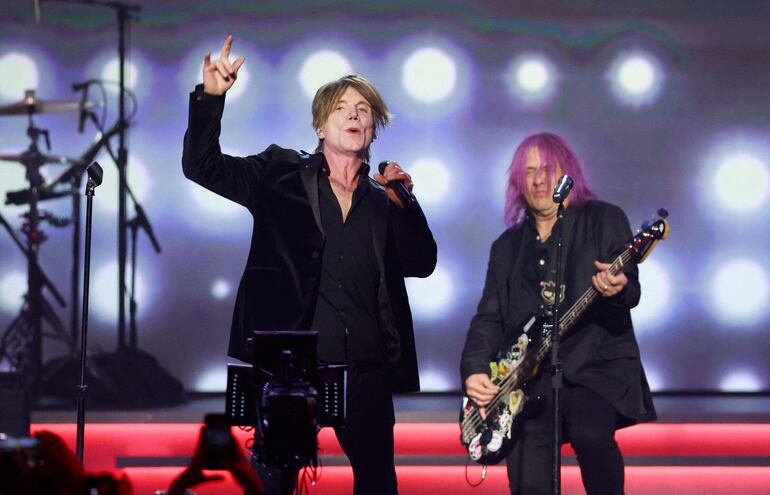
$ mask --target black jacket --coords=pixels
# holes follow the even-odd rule
[[[638,304],[640,293],[637,265],[631,264],[623,269],[629,281],[624,291],[609,299],[599,298],[565,337],[560,348],[565,380],[585,387],[601,395],[614,405],[630,422],[649,421],[656,417],[632,325],[630,309]],[[475,373],[489,373],[489,363],[502,348],[508,348],[521,333],[520,325],[526,322],[533,308],[522,303],[526,298],[521,282],[523,246],[537,234],[523,223],[504,232],[492,245],[483,295],[470,325],[461,361],[461,380]],[[591,285],[591,278],[597,271],[594,260],[610,263],[622,252],[632,236],[627,218],[619,207],[599,201],[592,201],[579,208],[567,207],[563,224],[564,252],[562,280],[566,286],[565,301],[560,307],[562,316]]]
[[[250,252],[237,294],[230,336],[229,355],[245,361],[251,360],[245,341],[256,330],[310,330],[318,295],[324,237],[319,211],[318,174],[323,158],[321,154],[307,155],[273,145],[257,155],[234,157],[222,154],[219,145],[220,124],[225,97],[201,97],[199,91],[191,93],[188,128],[185,137],[182,163],[185,176],[212,191],[248,208],[254,221]],[[406,276],[427,277],[435,269],[437,248],[421,209],[403,210],[389,202],[385,189],[369,178],[378,199],[372,236],[380,273],[378,322],[386,343],[388,361],[395,365],[397,378],[394,390],[400,392],[420,390],[412,321],[404,280]]]

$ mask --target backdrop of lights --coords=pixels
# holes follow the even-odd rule
[[[617,19],[645,19],[632,6],[604,11],[602,2],[578,8],[563,0],[564,12],[544,5],[525,13],[501,1],[480,2],[473,10],[453,1],[326,3],[297,2],[277,8],[252,2],[190,3],[179,0],[147,2],[132,30],[128,80],[140,106],[130,133],[129,184],[149,215],[164,250],[159,257],[140,233],[137,284],[139,343],[191,389],[208,391],[224,389],[227,338],[234,296],[248,248],[251,223],[248,212],[183,179],[180,164],[182,136],[186,126],[187,94],[199,81],[203,54],[209,50],[215,58],[227,33],[235,34],[234,54],[247,60],[227,100],[221,146],[232,154],[253,154],[273,143],[310,151],[316,146],[310,120],[310,101],[319,85],[350,71],[363,73],[377,84],[397,119],[374,143],[372,162],[397,159],[411,174],[439,245],[439,265],[432,278],[407,281],[415,322],[424,391],[457,390],[459,353],[483,285],[489,246],[501,231],[505,172],[516,144],[527,134],[548,130],[562,134],[575,147],[601,197],[622,206],[635,226],[661,206],[671,210],[672,234],[640,268],[643,296],[633,315],[653,390],[770,391],[769,277],[766,247],[770,238],[770,224],[764,215],[770,194],[770,31],[757,14],[761,1],[735,5],[729,31],[712,28],[721,18],[720,1],[700,3],[696,14],[682,7],[651,8],[649,20],[619,24]],[[0,21],[0,104],[18,101],[29,88],[45,99],[75,99],[69,84],[91,78],[117,79],[114,19],[87,7],[44,3],[42,24],[33,23],[30,2],[10,0]],[[111,351],[116,344],[116,169],[104,152],[105,185],[96,193],[92,303],[93,346]],[[24,259],[4,231],[0,233],[0,331],[19,311],[26,282]],[[78,135],[76,113],[36,116],[36,125],[50,129],[54,154],[77,156],[89,145],[91,134]],[[45,227],[50,239],[41,246],[41,265],[65,294],[70,274],[70,230]],[[0,118],[0,153],[18,153],[28,146],[23,116]],[[24,171],[18,163],[0,160],[0,193],[24,188]],[[45,201],[43,208],[61,216],[71,213],[68,199]],[[0,211],[17,227],[23,208],[0,204]],[[46,164],[43,173],[54,178],[63,168]],[[108,115],[113,119],[116,94],[111,91]]]

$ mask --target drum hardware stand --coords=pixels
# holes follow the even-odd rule
[[[43,296],[43,287],[49,288],[62,307],[66,306],[64,300],[45,275],[38,263],[39,245],[46,240],[46,236],[39,228],[41,217],[38,207],[38,198],[43,186],[43,179],[38,168],[46,161],[38,148],[38,141],[42,136],[50,151],[50,139],[48,131],[35,127],[32,117],[35,98],[33,90],[27,90],[25,99],[30,102],[27,134],[31,141],[29,148],[21,157],[26,169],[26,177],[30,184],[29,195],[29,210],[22,229],[27,239],[26,247],[19,241],[6,221],[2,219],[3,224],[27,258],[28,280],[28,289],[22,309],[19,315],[10,325],[0,342],[0,359],[7,359],[13,368],[20,371],[29,377],[32,397],[36,397],[39,390],[42,366],[43,320],[47,321],[53,329],[53,336],[64,341],[72,351],[74,343],[67,335],[63,325]]]

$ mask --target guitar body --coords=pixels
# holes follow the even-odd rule
[[[532,316],[522,328],[519,338],[500,355],[498,360],[490,363],[490,377],[493,383],[500,386],[507,382],[516,381],[518,386],[511,390],[499,394],[486,408],[486,419],[481,418],[478,407],[467,397],[463,397],[463,405],[459,417],[462,430],[461,441],[467,448],[469,457],[474,461],[486,465],[497,464],[507,456],[515,443],[518,431],[525,420],[542,413],[545,402],[543,397],[530,397],[528,393],[527,381],[537,374],[537,366],[532,366],[533,360],[530,349],[537,349],[542,327],[542,321]]]

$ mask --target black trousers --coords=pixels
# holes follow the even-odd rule
[[[395,419],[392,396],[392,369],[388,366],[376,366],[366,367],[351,365],[349,369],[347,392],[347,417],[345,426],[334,428],[337,438],[352,466],[354,478],[354,495],[397,495],[398,491],[394,461],[394,441],[393,430]]]
[[[563,443],[570,442],[576,453],[584,487],[588,495],[622,495],[624,488],[624,467],[623,458],[613,435],[619,418],[617,410],[606,400],[592,391],[565,381],[561,395],[562,437]],[[550,495],[552,491],[553,433],[550,370],[544,370],[534,384],[532,395],[545,396],[547,404],[542,414],[524,422],[521,435],[507,459],[508,478],[512,495]]]

